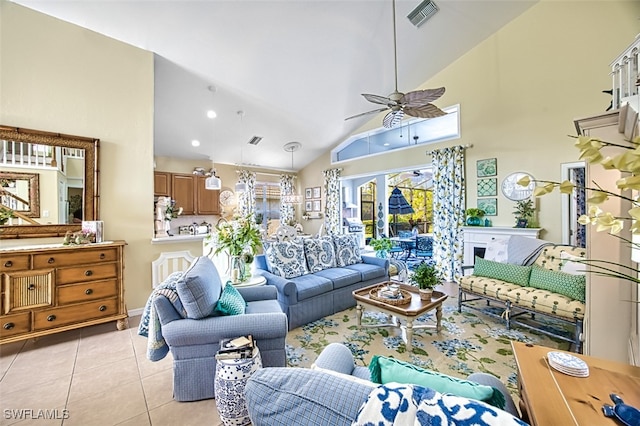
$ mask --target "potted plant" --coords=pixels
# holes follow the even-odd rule
[[[467,218],[467,222],[466,220],[467,225],[472,226],[481,226],[482,222],[482,218],[487,213],[483,210],[478,208],[469,208],[465,211]]]
[[[374,249],[376,253],[376,257],[381,258],[386,258],[389,251],[392,247],[392,243],[390,239],[385,237],[377,239],[371,239],[369,243],[372,249]]]
[[[516,203],[515,209],[513,213],[516,219],[516,227],[520,228],[537,227],[534,219],[535,211],[534,203],[532,199],[528,199],[526,200],[521,200]]]
[[[440,278],[437,270],[435,266],[426,262],[422,262],[415,268],[414,272],[409,279],[412,284],[418,286],[420,294],[420,298],[423,300],[430,300],[432,295],[433,289],[440,282]]]

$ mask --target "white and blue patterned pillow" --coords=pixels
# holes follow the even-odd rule
[[[270,271],[276,275],[286,278],[294,278],[308,273],[307,265],[305,257],[304,246],[302,239],[297,238],[287,241],[263,242],[266,257],[268,262]]]
[[[360,250],[358,244],[356,235],[352,234],[337,234],[332,236],[336,253],[336,263],[337,267],[342,267],[351,265],[362,262]]]
[[[411,425],[429,425],[510,426],[527,426],[521,420],[504,411],[480,401],[438,392],[432,389],[417,385],[389,383],[371,391],[367,400],[361,407],[356,419],[352,424],[357,426],[366,425],[389,426],[402,424]]]
[[[330,236],[326,236],[319,238],[308,238],[304,239],[304,248],[308,269],[311,273],[320,271],[326,269],[336,267],[336,259],[333,240]]]

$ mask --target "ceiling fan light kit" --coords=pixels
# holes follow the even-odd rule
[[[445,91],[444,87],[433,89],[418,90],[406,93],[398,92],[397,40],[396,31],[395,0],[393,0],[392,9],[394,52],[395,91],[386,97],[372,94],[361,94],[367,101],[377,104],[384,105],[385,107],[348,117],[346,120],[371,114],[375,114],[390,110],[385,116],[382,123],[384,128],[392,128],[400,124],[405,114],[411,116],[421,118],[433,118],[446,115],[444,111],[431,103],[442,96]]]

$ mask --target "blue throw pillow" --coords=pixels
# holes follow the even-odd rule
[[[176,285],[176,289],[179,297],[185,309],[188,318],[195,319],[200,319],[212,315],[221,293],[222,289],[222,284],[217,270],[211,259],[205,256],[200,256],[190,265]]]
[[[245,313],[246,307],[246,303],[242,296],[234,286],[229,281],[225,286],[218,302],[217,301],[215,311],[223,315],[240,315]]]

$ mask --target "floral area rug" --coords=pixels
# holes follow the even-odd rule
[[[324,347],[333,342],[343,343],[351,349],[358,365],[368,366],[373,355],[382,355],[402,360],[424,368],[463,378],[474,372],[487,372],[499,378],[513,394],[517,394],[516,366],[511,347],[512,340],[558,349],[569,350],[569,343],[530,330],[514,327],[507,331],[504,322],[480,312],[466,308],[460,314],[457,309],[457,298],[450,296],[443,304],[442,329],[439,334],[433,329],[414,329],[412,352],[407,354],[402,329],[389,327],[358,327],[355,307],[297,328],[289,332],[286,339],[287,363],[293,367],[310,367]],[[384,324],[389,320],[386,314],[374,311],[364,311],[362,325]],[[435,324],[435,310],[418,318],[413,324]],[[548,323],[549,326],[563,327],[559,324]],[[485,305],[484,301],[474,302]]]

